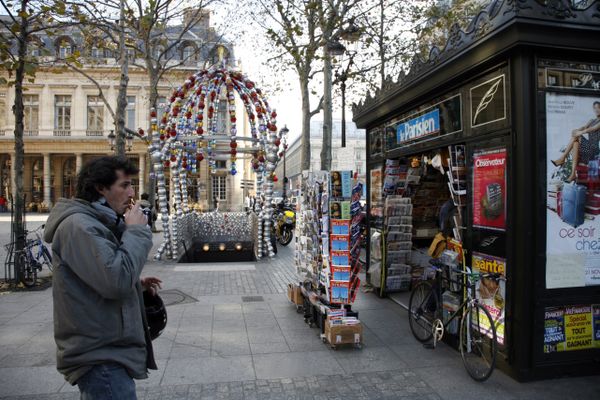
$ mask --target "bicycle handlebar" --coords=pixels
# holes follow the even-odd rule
[[[429,262],[430,266],[437,271],[441,271],[444,266],[450,267],[452,271],[460,274],[468,276],[468,277],[477,279],[482,278],[488,278],[507,281],[503,275],[499,273],[477,272],[468,272],[461,269],[451,267],[446,264],[435,259],[431,259]]]
[[[499,273],[477,272],[469,272],[461,270],[456,268],[452,268],[452,271],[458,273],[472,277],[479,278],[488,278],[502,280],[506,280],[506,279],[503,275]]]

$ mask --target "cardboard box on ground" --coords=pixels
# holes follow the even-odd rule
[[[360,322],[350,325],[341,324],[337,325],[332,325],[329,317],[325,322],[325,336],[327,340],[331,345],[348,344],[361,344],[362,342],[363,328]]]
[[[303,305],[303,298],[301,290],[299,286],[295,284],[290,283],[289,285],[288,283],[288,299],[293,303],[297,305]]]

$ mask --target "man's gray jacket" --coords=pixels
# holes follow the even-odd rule
[[[116,220],[112,221],[85,201],[60,199],[53,208],[46,223],[44,240],[52,244],[54,270],[53,277],[54,330],[57,347],[57,368],[72,385],[96,364],[114,362],[123,365],[134,379],[142,379],[147,377],[148,368],[156,369],[144,311],[140,275],[152,245],[152,234],[148,225],[129,225],[123,232]]]

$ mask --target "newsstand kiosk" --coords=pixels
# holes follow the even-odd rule
[[[369,233],[368,260],[371,279],[382,295],[409,288],[427,275],[422,260],[445,219],[448,245],[462,251],[465,267],[504,274],[507,281],[480,283],[476,294],[496,319],[499,347],[497,366],[520,381],[562,376],[600,373],[600,40],[600,7],[597,1],[497,1],[493,2],[474,19],[466,30],[452,28],[445,49],[432,48],[428,62],[415,61],[408,72],[353,107],[354,120],[359,128],[367,128],[367,194]],[[448,292],[448,302],[457,294]]]

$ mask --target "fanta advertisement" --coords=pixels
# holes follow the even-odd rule
[[[439,109],[437,108],[429,112],[413,119],[411,119],[398,125],[397,130],[397,142],[400,143],[413,140],[423,136],[439,133],[440,127]]]

